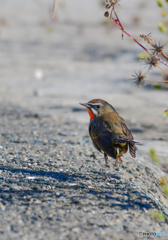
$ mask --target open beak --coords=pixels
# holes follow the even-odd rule
[[[88,108],[90,108],[90,105],[87,103],[79,103],[79,104]]]

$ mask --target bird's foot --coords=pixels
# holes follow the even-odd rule
[[[106,181],[109,181],[109,179],[107,175],[106,174],[104,178],[99,178]]]

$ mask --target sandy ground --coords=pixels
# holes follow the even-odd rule
[[[101,98],[111,103],[125,120],[132,132],[135,139],[144,145],[138,147],[138,156],[137,161],[141,161],[153,170],[156,175],[156,171],[149,157],[149,149],[154,147],[162,163],[168,162],[168,133],[167,128],[168,118],[163,118],[161,113],[168,108],[168,101],[167,89],[157,90],[148,85],[139,89],[133,86],[129,74],[141,68],[147,71],[137,57],[143,51],[125,35],[122,41],[120,30],[111,24],[107,24],[107,20],[103,15],[105,11],[100,1],[91,0],[67,0],[57,1],[55,21],[51,21],[52,1],[23,1],[15,0],[9,1],[1,0],[0,19],[0,54],[1,58],[0,67],[0,99],[2,107],[2,116],[6,108],[6,130],[3,129],[3,116],[1,120],[2,127],[1,132],[10,131],[16,134],[16,130],[8,116],[9,109],[18,108],[21,112],[27,111],[40,116],[49,116],[64,132],[64,126],[68,123],[73,132],[79,126],[78,139],[88,136],[87,127],[89,118],[78,102],[85,102],[94,98]],[[122,8],[118,13],[125,29],[138,39],[140,34],[147,34],[151,32],[154,37],[166,41],[167,36],[160,33],[156,26],[158,22],[162,20],[159,9],[154,1],[128,1],[121,1]],[[155,79],[161,78],[161,71],[156,69],[148,75]],[[88,137],[89,151],[94,151],[100,161],[101,155],[93,149],[90,139]],[[57,138],[57,131],[52,124],[54,137]],[[8,167],[9,161],[5,162],[2,157],[2,165]],[[27,130],[31,129],[31,122],[27,122]],[[16,236],[22,239],[26,239],[25,234]],[[158,177],[165,174],[162,170],[158,170],[160,175]],[[9,239],[13,236],[4,235],[4,239]],[[4,151],[3,136],[0,141]],[[46,140],[48,134],[46,129],[44,132]],[[106,235],[106,230],[104,234],[106,239],[111,235]],[[128,161],[130,155],[125,155]],[[102,159],[99,164],[105,164]],[[23,124],[21,120],[16,124]],[[134,240],[136,234],[132,234]],[[45,235],[45,234],[39,239],[43,239]]]

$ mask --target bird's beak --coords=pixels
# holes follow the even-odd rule
[[[88,108],[90,108],[90,105],[87,103],[79,103],[79,104]]]

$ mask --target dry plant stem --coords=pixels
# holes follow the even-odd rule
[[[54,0],[53,5],[52,18],[53,21],[55,18],[55,12],[56,0]]]
[[[160,68],[162,71],[168,75],[168,72],[166,71],[161,67],[157,64],[156,63],[156,67]]]
[[[120,21],[114,9],[114,6],[111,11],[110,18],[110,19],[118,28],[122,30],[122,32],[126,34],[128,36],[134,41],[141,47],[150,55],[152,56],[165,65],[168,66],[168,64],[154,54],[152,53],[141,44],[134,38],[128,33],[125,31],[121,23],[120,22]],[[112,12],[114,12],[116,17],[116,19],[115,21],[112,17]]]
[[[114,11],[114,6],[113,9],[111,10],[110,19],[118,28],[120,28],[122,31],[124,30],[123,26],[121,24],[117,15],[116,12]],[[114,11],[115,14],[116,15],[117,20],[115,20],[112,18],[112,13]],[[117,22],[119,22],[117,23]],[[118,24],[119,23],[119,24]]]
[[[167,60],[168,60],[168,56],[162,52],[160,54]]]
[[[162,80],[150,79],[144,79],[144,81],[150,81],[157,82],[161,82],[168,83],[168,80]]]
[[[147,36],[141,35],[140,35],[143,39],[147,41],[151,46],[155,47],[155,45],[151,42]],[[168,56],[161,51],[162,52],[158,52],[167,60],[168,60]]]

